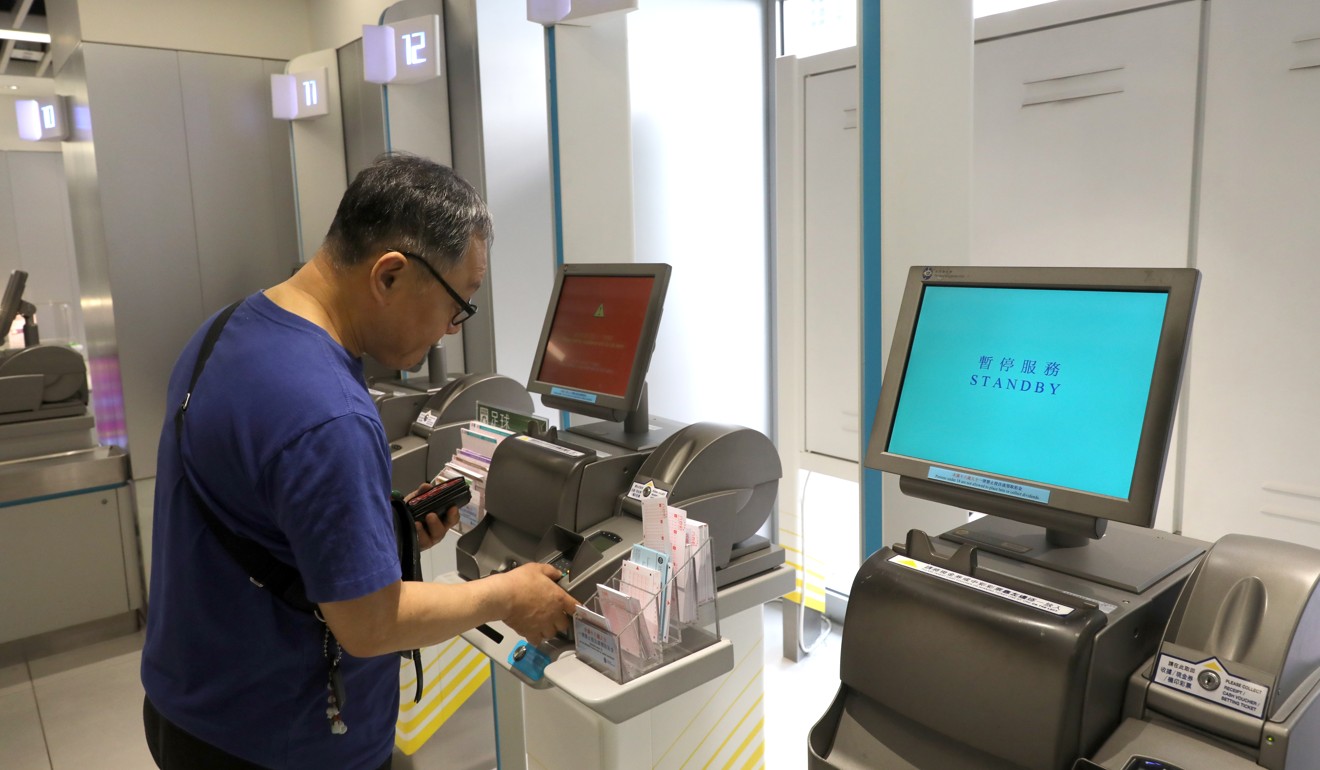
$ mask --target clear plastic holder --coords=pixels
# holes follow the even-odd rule
[[[623,585],[622,568],[614,572],[583,605],[587,611],[574,614],[574,632],[577,658],[622,685],[642,675],[707,647],[720,640],[719,619],[714,588],[713,561],[710,557],[710,543],[706,542],[672,575],[665,590],[649,592]],[[625,602],[618,597],[639,596],[635,612],[619,613]],[[660,627],[661,616],[669,630],[667,636]]]

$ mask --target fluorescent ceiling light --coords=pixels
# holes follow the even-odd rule
[[[49,44],[51,41],[51,35],[47,33],[25,32],[26,31],[7,29],[0,29],[0,39],[9,39],[22,42],[31,42]]]

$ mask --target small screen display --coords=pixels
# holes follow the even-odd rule
[[[614,545],[622,541],[619,536],[609,532],[602,531],[591,535],[588,539],[588,543],[592,545],[598,552],[603,553],[607,551]]]
[[[564,277],[537,379],[558,386],[619,397],[626,396],[655,278],[648,276],[604,276],[570,275]]]
[[[1162,292],[1011,288],[931,285],[924,288],[887,451],[921,460],[1125,499],[1129,496],[1168,296]]]

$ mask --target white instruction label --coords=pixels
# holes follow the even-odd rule
[[[621,681],[622,673],[619,649],[619,641],[617,636],[585,620],[579,615],[574,618],[574,632],[577,657],[585,661],[593,662],[610,673],[615,682]]]
[[[572,449],[554,444],[525,435],[518,435],[514,437],[519,440],[528,442],[543,448],[552,450],[564,455],[572,457],[582,457],[583,453]]]
[[[427,428],[433,428],[437,421],[438,417],[433,411],[428,409],[429,410],[423,410],[417,417],[415,422]]]
[[[628,494],[629,498],[640,501],[647,499],[666,500],[668,493],[667,491],[654,485],[654,481],[649,481],[646,483],[634,482]]]
[[[1187,661],[1168,654],[1161,654],[1155,672],[1154,681],[1164,686],[1190,694],[1233,710],[1258,718],[1263,718],[1269,692],[1269,687],[1231,675],[1222,663],[1215,658],[1197,662]]]
[[[892,563],[897,564],[926,574],[1029,607],[1061,616],[1065,616],[1073,612],[1075,608],[1063,605],[993,583],[956,572],[952,570],[923,562],[902,555],[895,555],[888,560]]]

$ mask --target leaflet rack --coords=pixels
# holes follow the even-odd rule
[[[719,618],[714,587],[713,563],[710,557],[710,545],[707,541],[672,575],[667,585],[654,592],[647,592],[625,585],[622,568],[615,571],[585,603],[586,612],[579,612],[573,619],[577,658],[619,684],[625,684],[662,666],[673,663],[720,641]],[[630,591],[640,598],[636,612],[624,615],[601,598],[604,592],[627,595]],[[605,626],[596,621],[606,620]]]

